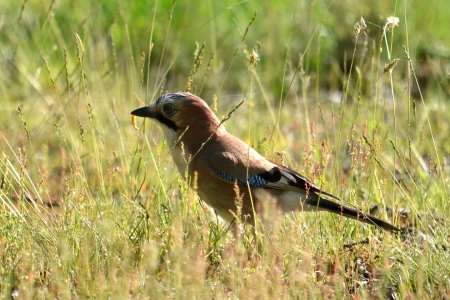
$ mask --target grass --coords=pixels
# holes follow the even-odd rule
[[[4,299],[65,299],[222,298],[432,299],[449,297],[450,261],[448,247],[449,115],[446,103],[450,92],[448,33],[448,5],[442,1],[381,1],[374,4],[350,1],[205,2],[137,1],[133,2],[31,1],[1,3],[0,52],[1,76],[0,163],[0,293]],[[135,95],[147,103],[165,91],[176,91],[188,88],[211,104],[216,96],[219,119],[232,110],[241,100],[246,99],[226,123],[227,129],[273,160],[282,161],[365,212],[378,205],[377,216],[402,226],[407,234],[397,236],[383,233],[372,227],[325,213],[295,214],[278,218],[270,214],[261,217],[273,222],[273,230],[253,235],[250,227],[245,234],[233,235],[234,227],[219,222],[177,173],[161,131],[153,122],[138,120],[139,132],[131,126],[130,112],[141,105]],[[384,35],[382,30],[389,16],[398,16],[401,23]],[[353,27],[362,16],[368,28],[356,38]],[[252,65],[248,60],[254,49],[261,60]],[[392,70],[384,67],[395,59],[400,59]]]

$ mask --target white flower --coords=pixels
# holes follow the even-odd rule
[[[399,18],[397,17],[396,17],[390,16],[392,17],[388,17],[387,20],[390,27],[391,28],[396,27],[394,26],[398,26],[399,22]]]

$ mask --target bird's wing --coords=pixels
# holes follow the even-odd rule
[[[240,140],[229,134],[226,135],[221,137],[220,141],[213,144],[202,151],[201,155],[202,157],[197,160],[205,162],[207,166],[214,175],[222,180],[232,183],[237,182],[238,184],[253,187],[261,187],[289,191],[298,191],[304,193],[312,193],[329,197],[340,201],[338,197],[323,191],[317,186],[299,173],[288,168],[266,159],[252,148]]]
[[[299,192],[299,200],[301,195],[307,195],[306,199],[304,198],[303,203],[321,210],[327,211],[358,220],[365,223],[378,226],[388,231],[400,231],[398,228],[387,222],[373,216],[364,213],[359,210],[328,200],[323,197],[341,201],[339,197],[324,191],[299,173],[279,164],[266,159],[259,154],[253,149],[240,140],[230,139],[233,144],[225,143],[217,143],[202,153],[201,161],[205,162],[211,174],[224,181],[254,188],[260,187],[270,189]],[[231,141],[224,140],[226,143]]]
[[[279,168],[281,173],[282,173],[283,177],[288,178],[288,184],[298,189],[302,189],[307,191],[311,193],[317,194],[319,196],[325,196],[340,201],[342,200],[340,198],[330,193],[324,191],[305,177],[299,173],[289,168],[279,164],[271,162]]]

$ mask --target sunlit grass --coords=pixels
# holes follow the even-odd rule
[[[127,3],[78,1],[2,3],[0,94],[2,98],[0,128],[0,292],[3,298],[116,298],[256,298],[261,299],[368,298],[372,299],[441,298],[449,295],[448,210],[448,140],[449,117],[446,103],[450,90],[445,26],[419,21],[433,9],[441,20],[447,5],[435,1],[429,9],[419,2],[366,4],[350,2],[259,2],[223,3],[208,1],[201,5],[188,2]],[[291,166],[328,191],[341,196],[345,202],[403,227],[407,234],[397,236],[380,232],[377,228],[325,213],[292,214],[282,218],[273,213],[261,216],[261,224],[271,223],[271,228],[237,228],[235,224],[222,224],[176,171],[161,131],[154,123],[137,119],[138,132],[133,127],[129,112],[161,94],[188,88],[216,107],[220,119],[245,100],[226,123],[227,130],[242,139],[269,158]],[[399,16],[399,26],[387,29],[388,16]],[[353,27],[363,17],[368,28],[357,30]]]

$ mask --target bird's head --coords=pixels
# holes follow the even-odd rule
[[[204,100],[192,94],[184,92],[167,93],[160,97],[148,106],[137,109],[131,112],[132,115],[151,118],[157,120],[163,129],[167,138],[171,140],[175,139],[183,132],[192,134],[196,132],[200,133],[210,134],[217,131],[224,130],[215,114],[211,110]]]

